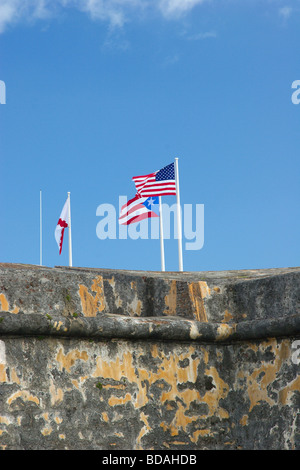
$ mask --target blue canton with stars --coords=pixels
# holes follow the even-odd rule
[[[170,164],[158,171],[156,174],[155,180],[157,181],[170,180],[175,180],[175,174],[174,163]]]

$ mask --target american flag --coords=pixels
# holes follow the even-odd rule
[[[119,218],[119,224],[126,225],[139,222],[147,218],[154,217],[159,217],[155,211],[158,207],[158,197],[141,197],[138,193],[137,195],[122,206],[121,211]]]
[[[140,196],[155,196],[172,195],[176,195],[176,191],[175,172],[174,163],[168,165],[160,170],[150,174],[141,176],[136,176],[132,178],[135,184],[137,191]]]

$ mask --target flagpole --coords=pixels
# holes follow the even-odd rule
[[[40,189],[40,264],[42,267],[42,192]]]
[[[69,206],[68,221],[68,225],[69,231],[68,229],[69,239],[69,266],[72,267],[72,245],[71,228],[71,209],[70,196],[70,192],[68,192]]]
[[[182,248],[182,235],[181,214],[180,198],[179,185],[179,177],[178,162],[178,158],[175,158],[175,175],[176,187],[177,209],[177,221],[178,243],[178,249],[179,267],[179,271],[183,271],[183,267]]]
[[[163,228],[163,216],[162,211],[161,196],[159,196],[159,203],[160,221],[160,240],[161,258],[161,271],[165,271],[165,262],[164,247]]]

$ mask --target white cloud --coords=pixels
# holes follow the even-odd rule
[[[291,7],[286,6],[279,9],[279,15],[285,19],[286,21],[289,18],[293,10]]]
[[[179,61],[179,57],[178,54],[175,54],[167,56],[163,64],[165,67],[171,66],[175,64]]]
[[[16,13],[14,6],[10,4],[6,3],[4,4],[0,4],[0,32],[3,32],[7,23],[10,23],[13,19]]]
[[[162,16],[168,20],[180,18],[202,4],[207,3],[212,0],[0,0],[0,34],[9,26],[17,24],[19,22],[29,22],[58,16],[62,13],[72,9],[76,10],[89,15],[92,19],[108,23],[113,28],[120,28],[135,15],[139,15],[143,13],[159,12]],[[295,12],[297,8],[288,6],[284,6],[278,9],[280,17],[286,20]],[[198,38],[203,40],[206,36],[200,37]],[[299,5],[299,0],[297,0],[297,5]],[[239,2],[242,0],[234,0]]]
[[[111,1],[103,0],[66,0],[65,3],[68,3],[68,6],[72,6],[81,11],[89,14],[92,19],[104,21],[108,21],[113,27],[118,26],[123,26],[126,20],[126,13],[125,15],[126,8],[130,7],[136,1],[125,0],[121,2],[117,0],[109,0]]]
[[[208,32],[204,32],[195,34],[188,36],[187,37],[188,40],[194,41],[206,39],[217,38],[217,33],[214,31],[206,31]]]
[[[8,25],[16,23],[23,20],[27,21],[31,21],[37,19],[43,19],[49,17],[54,9],[49,7],[49,0],[0,0],[0,33],[4,31]]]
[[[148,2],[141,0],[0,0],[0,32],[3,32],[8,25],[16,23],[20,21],[29,21],[47,18],[58,15],[62,11],[73,8],[82,12],[89,14],[92,19],[106,21],[112,26],[122,26],[126,21],[126,17],[128,10],[134,10],[143,9]]]
[[[179,17],[192,9],[207,0],[107,0],[0,0],[0,33],[4,31],[8,26],[22,21],[25,22],[57,16],[61,12],[72,8],[87,14],[93,19],[108,22],[111,27],[121,27],[126,23],[133,13],[137,14],[151,9],[158,10],[165,18]]]
[[[191,10],[196,6],[203,3],[208,0],[159,0],[159,7],[161,11],[165,17],[177,17]]]

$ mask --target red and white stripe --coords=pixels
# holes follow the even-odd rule
[[[64,206],[57,224],[55,231],[55,238],[59,248],[59,254],[61,254],[63,241],[64,234],[64,230],[68,227],[68,223],[67,223],[69,211],[69,198],[68,198],[64,205]]]
[[[155,212],[151,211],[144,206],[143,203],[148,197],[141,197],[138,193],[137,195],[122,206],[121,211],[119,218],[119,224],[126,225],[133,223],[139,222],[147,218],[154,217],[159,217]]]
[[[137,190],[140,195],[148,197],[151,196],[174,195],[176,195],[176,183],[174,179],[168,180],[156,181],[155,177],[157,172],[146,175],[138,176],[133,177],[132,179],[134,182]]]

